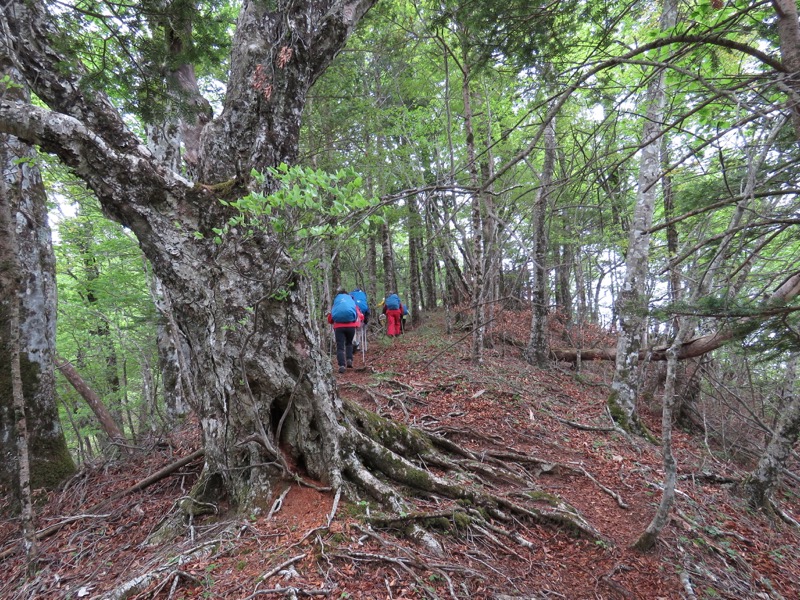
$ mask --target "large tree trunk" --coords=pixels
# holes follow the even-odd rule
[[[12,427],[8,428],[16,433],[16,460],[3,461],[16,466],[17,478],[16,483],[23,533],[23,543],[32,573],[35,569],[33,561],[36,555],[35,525],[32,498],[29,440],[21,368],[20,311],[20,292],[23,273],[18,259],[19,249],[17,245],[14,219],[7,182],[4,175],[0,180],[0,288],[5,293],[0,300],[0,331],[3,371],[0,375],[0,381],[9,383],[11,402]],[[9,160],[5,138],[0,137],[0,162],[4,174],[13,163]]]
[[[23,137],[60,156],[96,193],[106,214],[134,232],[169,298],[177,331],[179,361],[187,366],[188,395],[203,429],[206,463],[202,484],[208,496],[226,492],[234,503],[247,503],[268,491],[269,464],[289,465],[285,452],[310,476],[339,487],[342,473],[341,406],[335,394],[328,360],[321,352],[306,278],[293,270],[292,260],[268,233],[269,224],[248,238],[233,230],[217,245],[213,229],[223,226],[234,213],[217,200],[238,198],[249,192],[251,171],[293,162],[296,155],[301,116],[308,89],[342,47],[351,30],[375,0],[293,3],[291,14],[269,13],[267,4],[246,1],[239,14],[223,114],[205,127],[197,169],[201,185],[193,185],[160,163],[141,144],[101,92],[84,92],[78,66],[68,76],[58,67],[59,53],[47,44],[50,37],[48,18],[39,3],[12,2],[3,13],[4,28],[33,89],[52,111],[4,101],[0,104],[0,130]]]
[[[188,414],[190,409],[185,390],[183,374],[186,370],[181,364],[178,356],[176,339],[177,333],[177,328],[174,324],[172,312],[164,293],[162,285],[155,276],[149,273],[150,283],[150,294],[153,301],[160,314],[157,325],[158,369],[160,375],[167,420],[170,424]]]
[[[14,233],[19,256],[4,257],[3,261],[16,260],[25,276],[21,281],[22,290],[19,296],[19,339],[22,350],[20,357],[22,383],[26,406],[31,482],[34,488],[54,488],[75,471],[75,465],[67,447],[56,404],[54,363],[56,323],[55,259],[51,243],[44,187],[36,162],[37,155],[31,147],[12,136],[0,135],[0,143],[4,150],[2,161],[3,189],[0,200],[12,216],[10,224],[15,231],[0,234],[4,238]],[[15,439],[9,361],[6,345],[8,341],[5,317],[0,320],[0,459],[0,485],[17,481],[14,441]],[[30,101],[26,86],[17,86],[4,89],[3,98],[18,99],[23,106]],[[0,74],[8,74],[12,81],[22,82],[21,74],[11,67],[8,56],[0,48]],[[11,288],[0,286],[0,294],[9,295]]]

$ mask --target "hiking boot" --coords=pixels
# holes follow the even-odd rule
[[[340,373],[344,373],[346,370],[344,366],[340,366],[338,370],[339,372]]]
[[[353,368],[353,363],[352,361],[348,361],[347,364],[347,368]]]

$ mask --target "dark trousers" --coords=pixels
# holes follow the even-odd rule
[[[353,343],[356,327],[341,327],[339,328],[334,328],[337,353],[337,362],[339,367],[344,367],[348,364],[352,364],[353,358]]]

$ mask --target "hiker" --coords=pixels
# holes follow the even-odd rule
[[[386,315],[387,327],[387,335],[392,336],[400,335],[403,331],[403,326],[402,321],[404,313],[407,314],[407,311],[400,300],[399,296],[395,293],[391,293],[384,298],[382,314]]]
[[[353,368],[353,341],[356,332],[363,322],[363,316],[358,306],[352,296],[342,289],[337,292],[331,311],[327,315],[327,319],[333,326],[335,336],[339,373],[344,373],[346,368]]]
[[[356,287],[350,294],[354,300],[361,311],[364,317],[364,324],[367,325],[369,321],[370,312],[366,293],[359,287]]]
[[[363,327],[366,327],[369,321],[370,312],[366,293],[359,287],[356,287],[350,294],[363,315]],[[360,348],[359,338],[364,336],[356,335],[353,344],[353,349],[356,354]]]

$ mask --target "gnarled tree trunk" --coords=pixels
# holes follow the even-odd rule
[[[247,504],[269,489],[270,464],[287,464],[282,448],[311,476],[339,487],[342,472],[341,407],[335,394],[328,359],[321,353],[310,303],[310,286],[302,274],[295,272],[289,254],[269,235],[269,222],[251,237],[235,229],[217,245],[213,229],[223,226],[234,213],[218,200],[242,197],[255,187],[250,172],[295,161],[301,116],[308,90],[342,47],[351,30],[375,0],[334,1],[293,3],[290,13],[271,12],[265,2],[244,2],[233,41],[231,67],[223,113],[204,128],[197,163],[198,182],[188,182],[144,148],[101,92],[85,92],[80,67],[65,75],[59,64],[78,64],[50,46],[49,20],[42,3],[11,2],[3,14],[3,28],[31,87],[50,109],[34,108],[4,99],[0,105],[0,128],[58,155],[97,194],[106,215],[129,228],[136,235],[167,295],[176,327],[179,359],[186,368],[187,397],[192,400],[203,430],[206,463],[202,485],[206,496],[226,492],[234,503]],[[261,191],[271,191],[269,181]]]

